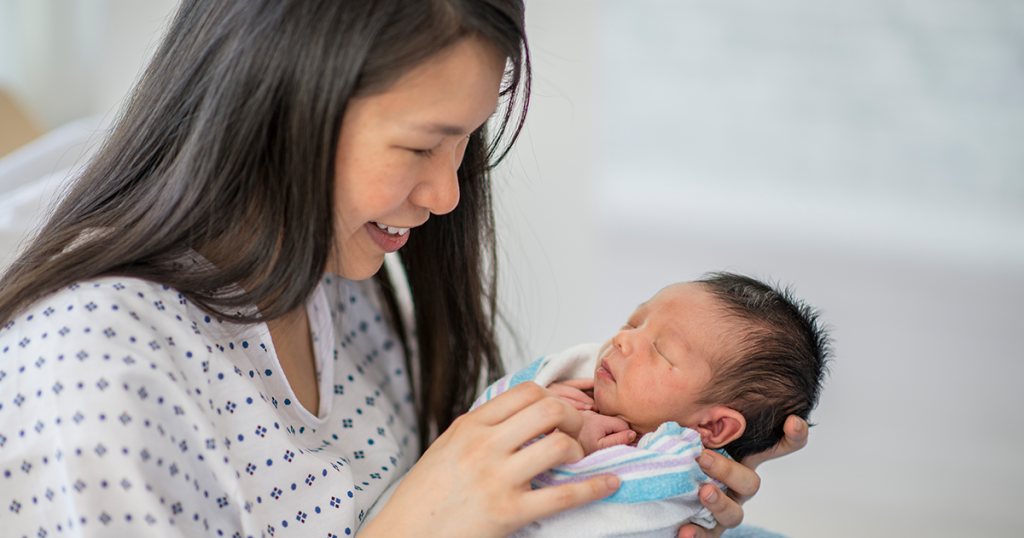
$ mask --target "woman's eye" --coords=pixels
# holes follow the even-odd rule
[[[433,147],[428,149],[409,149],[415,154],[421,156],[428,156],[432,155],[433,151]]]

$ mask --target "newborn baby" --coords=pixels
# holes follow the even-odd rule
[[[727,273],[714,273],[699,281],[671,285],[637,308],[614,336],[603,344],[585,344],[542,359],[490,386],[474,407],[521,382],[532,381],[545,386],[581,410],[585,421],[578,438],[587,456],[577,463],[561,465],[533,479],[534,488],[555,485],[599,474],[615,473],[623,480],[618,492],[604,500],[533,523],[515,536],[675,536],[680,526],[689,521],[711,528],[716,522],[696,496],[700,486],[711,481],[694,462],[704,448],[720,449],[737,460],[773,447],[783,436],[783,423],[791,413],[807,420],[818,399],[830,350],[827,332],[819,325],[816,312],[787,293],[750,278]]]

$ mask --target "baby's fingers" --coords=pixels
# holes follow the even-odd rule
[[[553,383],[546,388],[575,407],[578,411],[585,411],[593,409],[593,399],[578,389],[561,383]]]
[[[596,477],[580,482],[542,488],[529,492],[524,500],[526,512],[540,514],[536,519],[542,519],[563,511],[581,506],[606,497],[614,493],[620,487],[620,480],[615,474]]]
[[[632,430],[628,429],[623,431],[615,432],[600,439],[597,444],[599,449],[602,449],[618,445],[625,445],[631,443],[636,437],[636,433]]]

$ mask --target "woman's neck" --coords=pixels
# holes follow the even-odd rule
[[[306,309],[302,307],[283,317],[266,322],[268,327],[277,356],[288,383],[299,402],[306,410],[315,416],[319,416],[319,391],[316,370],[316,363],[313,347],[310,327]]]

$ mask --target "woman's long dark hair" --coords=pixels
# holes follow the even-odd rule
[[[505,154],[521,128],[529,91],[530,74],[522,0],[185,0],[107,141],[24,253],[0,280],[0,325],[34,301],[73,282],[109,274],[137,277],[173,286],[207,311],[245,323],[277,318],[303,305],[317,285],[334,250],[334,159],[344,112],[350,97],[381,92],[406,72],[446,47],[472,34],[486,39],[509,59],[497,134],[489,144],[483,128],[471,135],[458,176],[461,198],[455,211],[433,217],[413,234],[401,254],[413,298],[420,362],[420,435],[424,449],[430,431],[441,431],[470,406],[480,377],[494,381],[503,372],[496,340],[496,262],[489,171]],[[399,334],[405,337],[385,269],[376,275]],[[179,262],[191,248],[206,256],[216,269],[184,268]]]

